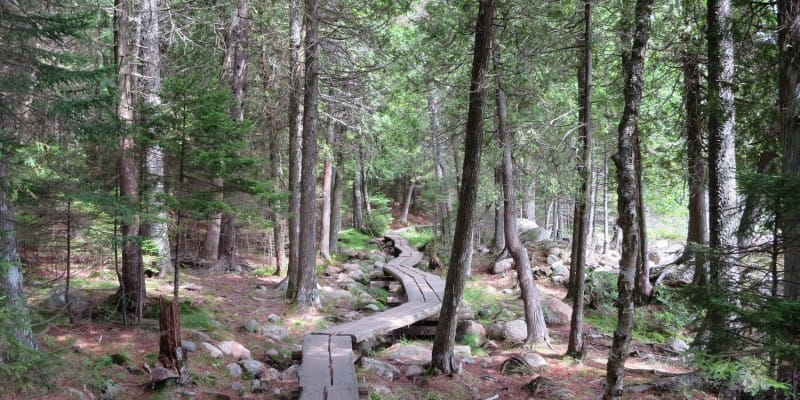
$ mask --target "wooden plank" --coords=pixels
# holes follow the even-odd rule
[[[322,399],[325,388],[331,384],[329,345],[329,335],[309,334],[303,338],[302,357],[302,362],[299,373],[300,385],[302,389],[301,395],[301,399]]]
[[[341,385],[357,387],[357,383],[354,364],[352,348],[353,346],[351,336],[331,335],[330,349],[332,377],[332,385],[335,387]]]
[[[331,387],[328,391],[326,399],[329,400],[358,400],[358,388],[355,384],[351,386],[337,386]]]

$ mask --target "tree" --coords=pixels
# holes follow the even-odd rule
[[[318,118],[317,101],[319,78],[319,12],[317,0],[305,0],[305,74],[302,153],[302,171],[301,175],[299,240],[298,255],[298,275],[296,290],[293,297],[295,303],[302,306],[309,306],[319,301],[316,286],[316,170],[317,154],[317,122]]]
[[[155,125],[148,130],[150,142],[145,151],[145,160],[147,199],[148,205],[152,207],[152,220],[144,221],[142,225],[142,236],[149,236],[157,249],[159,270],[162,277],[174,272],[170,248],[167,213],[164,207],[164,152],[159,143],[159,132]],[[162,106],[161,101],[161,60],[160,43],[161,37],[159,23],[159,0],[144,0],[141,6],[140,16],[142,27],[141,49],[142,53],[142,75],[144,104],[148,106],[153,115],[157,117]]]
[[[287,287],[287,298],[292,299],[295,295],[300,275],[298,254],[299,244],[299,231],[301,176],[303,113],[302,115],[303,97],[303,71],[304,57],[302,37],[302,14],[299,0],[289,0],[290,49],[290,71],[289,82],[290,86],[288,114],[289,120],[289,190],[290,194],[288,216],[288,235],[289,243]]]
[[[593,146],[591,108],[592,95],[592,0],[583,0],[584,10],[584,38],[583,42],[581,66],[579,73],[580,129],[581,150],[579,156],[577,170],[581,186],[576,198],[573,233],[570,275],[575,277],[569,284],[573,306],[567,354],[578,358],[583,351],[583,310],[585,283],[585,268],[587,245],[587,237],[592,228],[590,220],[588,203],[592,201],[591,175],[592,171],[592,150]]]
[[[708,94],[707,98],[708,110],[708,140],[710,243],[712,253],[709,268],[709,288],[711,297],[721,299],[723,292],[730,288],[731,279],[736,280],[736,273],[731,264],[731,255],[737,243],[736,234],[736,217],[737,209],[735,135],[734,129],[735,115],[733,86],[734,72],[734,47],[732,29],[731,0],[710,0],[707,4]],[[726,316],[720,308],[712,305],[706,315],[708,324],[707,350],[712,353],[719,353],[730,344],[726,341]]]
[[[450,260],[450,266],[447,273],[444,298],[432,351],[432,365],[442,373],[450,374],[457,370],[455,363],[453,350],[457,321],[457,310],[462,298],[472,242],[473,220],[475,213],[483,137],[483,111],[486,95],[490,52],[492,41],[492,27],[495,11],[495,0],[480,0],[475,31],[468,114],[465,132],[464,158],[459,193],[459,203]]]
[[[530,261],[526,247],[521,242],[517,231],[514,186],[514,170],[512,156],[512,136],[507,125],[507,101],[503,81],[502,66],[499,42],[495,39],[492,49],[493,60],[495,69],[497,120],[497,128],[502,147],[502,178],[503,200],[503,222],[506,247],[512,256],[517,274],[523,301],[527,333],[526,344],[545,342],[549,340],[547,328],[545,324],[538,288],[532,276]]]
[[[140,222],[139,209],[139,177],[138,162],[136,157],[137,147],[131,129],[133,124],[132,59],[130,29],[130,7],[127,0],[115,0],[115,51],[117,67],[117,92],[118,96],[117,115],[124,133],[121,142],[119,185],[121,195],[125,199],[128,209],[124,218],[122,218],[121,229],[123,244],[120,292],[121,307],[123,311],[133,310],[136,323],[141,319],[146,296],[144,273],[139,235]]]
[[[628,348],[631,338],[634,319],[634,296],[637,260],[640,254],[641,237],[637,201],[639,190],[639,181],[636,160],[637,129],[644,83],[644,74],[645,54],[650,33],[653,0],[637,0],[635,11],[636,26],[634,31],[631,49],[625,62],[624,93],[625,104],[618,131],[618,152],[612,157],[617,169],[617,181],[619,225],[622,229],[623,234],[617,297],[618,318],[608,359],[607,367],[606,384],[603,396],[604,400],[620,399],[623,393],[624,365],[629,353]]]

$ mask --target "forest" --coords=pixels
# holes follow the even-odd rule
[[[5,399],[620,399],[795,399],[800,393],[800,43],[800,0],[0,0],[0,398]],[[321,362],[311,346],[323,336]]]

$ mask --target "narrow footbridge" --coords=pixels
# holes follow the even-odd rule
[[[354,364],[353,348],[355,344],[412,324],[438,314],[441,308],[442,297],[444,292],[444,282],[439,276],[414,268],[422,259],[422,254],[411,247],[405,239],[393,232],[384,237],[393,243],[397,256],[384,265],[384,272],[400,281],[404,288],[408,301],[397,307],[348,323],[337,325],[322,331],[311,332],[304,337],[302,348],[302,363],[300,369],[300,378],[301,400],[358,400],[358,388]]]

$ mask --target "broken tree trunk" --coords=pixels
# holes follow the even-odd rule
[[[150,382],[153,387],[164,384],[171,380],[175,380],[181,384],[188,382],[189,377],[186,362],[186,356],[181,346],[180,323],[180,309],[179,304],[176,300],[168,304],[162,296],[159,301],[160,310],[159,321],[160,332],[159,353],[158,361],[155,367],[151,372],[151,380]]]

